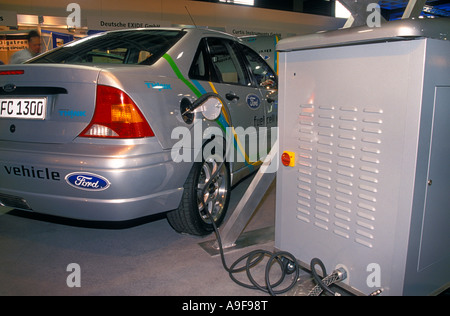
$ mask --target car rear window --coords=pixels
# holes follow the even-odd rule
[[[186,32],[175,30],[128,30],[126,31],[120,31],[96,34],[70,43],[41,55],[29,61],[28,63],[54,63],[77,64],[133,64],[150,65],[154,63],[166,53]]]

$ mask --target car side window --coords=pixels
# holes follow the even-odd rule
[[[116,32],[105,32],[90,36],[78,41],[74,41],[56,49],[48,51],[26,63],[50,63],[73,64],[84,64],[88,63],[101,64],[129,64],[152,65],[158,60],[176,43],[183,37],[186,32],[182,31],[155,29],[150,29],[146,30],[141,29],[137,30],[127,30]]]
[[[249,84],[249,79],[244,70],[245,69],[241,61],[233,48],[233,42],[225,39],[217,38],[208,38],[209,54],[210,54],[212,69],[216,74],[217,81],[221,83],[234,84],[248,86]]]
[[[251,69],[250,69],[256,81],[256,84],[260,87],[268,88],[273,89],[277,89],[277,78],[274,72],[271,68],[262,58],[262,57],[250,48],[242,44],[242,49]]]
[[[202,40],[199,45],[189,72],[189,78],[191,79],[209,81],[211,80],[211,77],[209,69],[209,65],[207,62],[207,54],[206,41]]]

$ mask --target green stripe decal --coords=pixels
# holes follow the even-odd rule
[[[184,77],[176,64],[170,55],[166,54],[164,54],[163,57],[169,64],[176,75],[194,94],[198,97],[202,96],[202,93],[190,82],[185,78]]]

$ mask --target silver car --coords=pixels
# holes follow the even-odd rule
[[[277,78],[274,72],[258,54],[230,35],[206,29],[166,29],[157,28],[114,31],[93,35],[47,52],[23,64],[0,66],[0,205],[63,217],[94,221],[123,221],[164,212],[175,231],[204,236],[212,231],[211,218],[220,226],[226,212],[232,186],[258,168],[261,159],[274,141],[273,129],[277,123]],[[251,150],[258,143],[256,156]]]

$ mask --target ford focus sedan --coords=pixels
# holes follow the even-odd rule
[[[175,231],[204,236],[212,231],[211,219],[219,226],[226,213],[232,186],[256,169],[274,141],[277,118],[277,79],[275,73],[258,54],[229,34],[204,29],[157,29],[111,31],[87,37],[43,54],[23,64],[0,67],[0,205],[57,216],[94,221],[123,221],[164,212]]]

